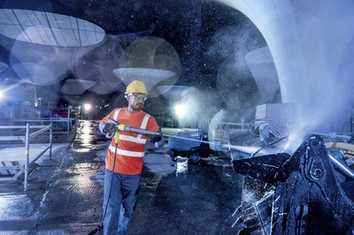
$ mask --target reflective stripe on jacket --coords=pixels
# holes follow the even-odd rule
[[[112,171],[123,174],[132,175],[140,175],[143,168],[144,146],[147,140],[145,136],[131,132],[125,131],[121,131],[113,137],[107,153],[106,160],[106,168]],[[145,129],[152,131],[158,131],[159,127],[154,117],[142,111],[138,112],[130,112],[125,108],[117,108],[101,120],[105,124],[109,119],[113,119],[120,124],[124,124],[131,127]]]

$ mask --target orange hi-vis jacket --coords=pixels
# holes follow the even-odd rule
[[[111,143],[107,152],[105,163],[106,163],[106,168],[114,172],[127,175],[138,175],[142,172],[144,160],[144,146],[147,140],[145,136],[133,132],[123,131],[119,131],[112,139]],[[145,129],[151,131],[158,131],[159,127],[154,117],[143,111],[135,112],[129,112],[127,107],[115,109],[100,121],[106,124],[110,118],[121,124],[127,125],[129,127]],[[114,162],[114,158],[116,157],[115,165]]]

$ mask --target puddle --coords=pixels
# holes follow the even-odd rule
[[[15,195],[1,195],[0,193],[0,220],[3,221],[14,220],[27,219],[32,216],[34,212],[34,208],[32,203],[30,199],[25,194]]]

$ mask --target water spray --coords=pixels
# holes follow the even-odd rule
[[[216,148],[221,149],[225,149],[232,150],[244,153],[250,153],[247,149],[247,147],[236,145],[231,145],[230,143],[226,144],[222,144],[221,142],[215,141],[210,141],[199,139],[194,138],[175,135],[160,133],[162,132],[156,132],[143,129],[139,128],[134,128],[123,124],[119,124],[115,121],[112,119],[110,119],[111,123],[116,125],[115,126],[118,131],[126,131],[133,132],[139,134],[151,136],[158,136],[162,137],[173,138],[188,141],[192,141],[216,146]]]

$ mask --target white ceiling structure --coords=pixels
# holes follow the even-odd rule
[[[128,85],[131,81],[136,80],[140,80],[144,82],[148,90],[150,90],[157,84],[162,81],[169,79],[174,76],[176,75],[176,73],[171,71],[161,69],[145,68],[118,68],[113,70],[114,75],[118,78],[126,85]]]
[[[181,70],[180,58],[177,52],[173,46],[163,38],[153,37],[142,37],[138,38],[125,49],[126,60],[125,65],[113,70],[113,74],[122,81],[126,85],[133,80],[141,80],[145,82],[147,89],[152,91],[151,96],[156,96],[157,94],[155,88],[163,84],[168,85],[172,85],[176,83]]]
[[[263,47],[254,50],[248,53],[245,57],[246,62],[251,72],[259,90],[261,100],[266,103],[271,103],[278,90],[279,85],[278,78],[274,63],[270,52],[268,47]]]
[[[350,119],[346,116],[350,114],[352,98],[352,87],[354,70],[353,66],[340,66],[344,64],[350,64],[346,58],[353,58],[353,52],[352,47],[354,39],[354,28],[349,26],[347,22],[354,22],[354,1],[350,0],[335,1],[331,0],[314,1],[302,0],[293,1],[289,0],[264,0],[260,1],[254,0],[218,0],[244,13],[257,27],[264,37],[272,55],[277,72],[283,101],[294,104],[297,112],[293,114],[290,130],[289,142],[298,140],[311,131],[326,131],[339,132],[348,130],[342,126],[349,125]]]
[[[65,83],[61,89],[62,93],[66,94],[67,95],[81,95],[87,90],[95,85],[97,83],[94,81],[78,79],[74,79],[74,78],[72,79],[67,79],[65,82]]]
[[[57,71],[48,66],[45,66],[41,64],[33,63],[17,63],[12,66],[12,68],[17,75],[22,80],[27,80],[36,85],[41,86],[52,85],[56,83],[60,80],[65,76],[65,73],[62,73],[62,71]]]
[[[105,38],[105,31],[98,26],[88,21],[73,17],[54,13],[29,10],[13,9],[0,9],[0,34],[1,34],[9,38],[26,42],[49,46],[70,47],[78,47],[94,45],[100,43]]]
[[[2,62],[0,62],[0,74],[3,72],[8,69],[8,65],[6,63]]]
[[[158,92],[170,101],[177,101],[184,97],[185,95],[197,92],[197,89],[193,87],[189,86],[179,85],[162,85],[157,87]]]

